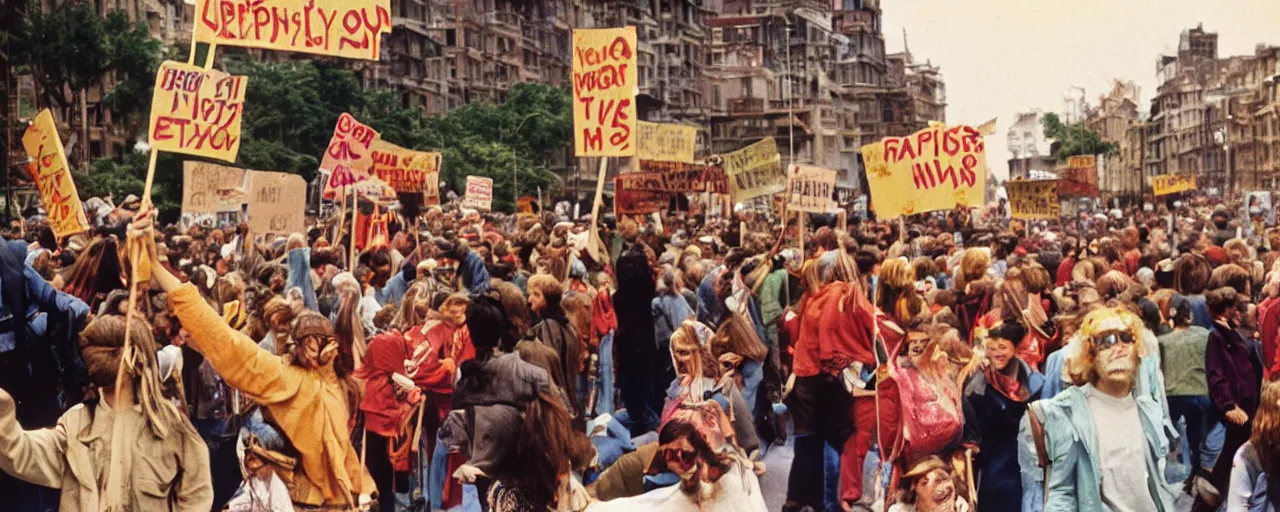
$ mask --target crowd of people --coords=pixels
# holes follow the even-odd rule
[[[598,219],[598,238],[587,223],[548,211],[513,215],[472,211],[451,202],[412,216],[390,213],[355,228],[317,221],[304,232],[263,236],[240,225],[161,224],[151,207],[132,199],[93,216],[91,231],[58,239],[38,214],[10,226],[0,247],[0,493],[4,510],[289,511],[293,510],[760,511],[770,509],[759,482],[770,471],[788,471],[784,511],[1175,511],[1175,503],[1193,501],[1192,510],[1274,511],[1279,498],[1280,422],[1280,230],[1228,204],[1197,198],[1145,210],[1134,208],[1031,222],[1005,219],[1001,208],[939,212],[886,221],[818,215],[784,224],[741,211],[732,222],[682,214]],[[792,450],[789,469],[766,466],[767,452]]]

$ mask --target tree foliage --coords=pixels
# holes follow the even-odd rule
[[[381,133],[384,140],[410,149],[442,152],[442,178],[450,189],[462,193],[467,176],[485,176],[494,179],[494,208],[513,211],[515,196],[534,194],[539,186],[550,194],[558,180],[547,164],[568,149],[572,136],[572,103],[568,90],[537,84],[515,85],[504,104],[471,104],[434,118],[424,118],[419,108],[404,108],[397,95],[386,91],[362,89],[356,75],[349,70],[313,60],[271,64],[234,54],[225,56],[224,66],[229,73],[248,76],[238,167],[295,173],[310,181],[315,174],[339,116],[346,111]],[[132,154],[118,160],[101,160],[93,164],[92,177],[76,175],[77,183],[88,180],[79,192],[86,197],[114,192],[117,196],[141,190],[141,182],[131,178],[145,176],[146,154]],[[180,208],[182,185],[182,161],[198,158],[161,152],[158,161],[153,197],[160,208]],[[513,172],[519,172],[519,194],[513,193]]]
[[[44,98],[51,104],[61,108],[77,108],[76,96],[88,88],[103,84],[104,78],[111,76],[115,85],[103,101],[113,113],[121,117],[131,136],[139,127],[139,113],[145,113],[149,104],[156,70],[162,56],[161,43],[150,37],[148,26],[143,22],[131,22],[124,11],[110,10],[105,18],[98,16],[92,4],[87,2],[63,2],[46,10],[41,8],[40,2],[33,1],[28,6],[25,18],[8,40],[12,53],[13,64],[26,69],[35,79]]]
[[[1098,132],[1085,128],[1082,122],[1071,124],[1066,124],[1062,122],[1056,113],[1047,113],[1041,121],[1045,137],[1056,141],[1052,147],[1052,156],[1059,161],[1063,161],[1072,156],[1101,154],[1110,153],[1117,150],[1116,144],[1104,141]]]

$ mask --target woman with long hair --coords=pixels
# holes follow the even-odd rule
[[[562,307],[563,288],[560,281],[548,274],[536,274],[529,279],[527,286],[530,310],[542,320],[533,327],[531,334],[536,339],[554,350],[557,360],[558,372],[552,372],[554,383],[565,391],[572,411],[576,415],[583,410],[578,392],[578,378],[580,374],[580,348],[577,335],[568,320]]]
[[[637,244],[619,258],[617,264],[617,288],[613,295],[613,302],[617,315],[618,325],[614,339],[614,359],[618,382],[625,407],[632,421],[631,432],[635,435],[641,435],[654,429],[658,424],[662,401],[661,385],[654,381],[658,359],[651,305],[656,293],[654,274],[641,244]]]
[[[763,364],[768,353],[768,349],[760,339],[750,320],[742,314],[731,313],[721,324],[709,341],[710,354],[715,358],[711,362],[717,365],[733,382],[740,389],[748,407],[748,412],[754,417],[757,403],[757,392],[763,379]]]
[[[61,489],[59,509],[66,512],[82,510],[136,510],[205,511],[213,506],[208,449],[188,419],[162,392],[157,376],[161,370],[151,329],[140,317],[128,322],[124,316],[109,315],[96,318],[80,334],[79,346],[91,384],[99,394],[62,415],[56,428],[24,431],[15,418],[13,397],[0,389],[0,469],[23,480],[44,486]],[[127,358],[124,345],[127,328],[132,347]],[[121,451],[112,447],[118,442],[127,437],[127,449]]]
[[[96,311],[98,305],[110,291],[125,288],[124,272],[125,268],[120,260],[117,241],[114,236],[103,236],[95,239],[84,249],[74,263],[63,272],[63,280],[66,284],[63,291],[80,299],[90,306],[90,311]]]
[[[1263,385],[1260,404],[1255,415],[1250,439],[1235,453],[1226,499],[1227,511],[1274,512],[1280,509],[1280,380],[1273,380]]]

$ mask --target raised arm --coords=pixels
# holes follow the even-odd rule
[[[288,275],[286,289],[297,287],[302,291],[303,301],[306,308],[315,311],[319,311],[318,302],[311,278],[310,265],[310,248],[304,247],[290,250],[288,254]]]
[[[24,431],[16,419],[14,398],[0,388],[0,470],[22,480],[38,485],[60,489],[65,466],[66,434],[61,421],[56,427],[28,431]]]

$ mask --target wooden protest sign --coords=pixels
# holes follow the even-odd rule
[[[1152,177],[1153,192],[1155,196],[1162,196],[1195,189],[1197,188],[1196,174],[1170,174],[1168,175],[1160,175]]]
[[[320,169],[330,171],[329,178],[326,182],[323,191],[323,198],[342,200],[345,196],[345,189],[350,186],[369,177],[369,169],[373,163],[371,147],[380,136],[378,132],[358,121],[348,113],[342,113],[337,122],[333,135],[320,164]]]
[[[615,178],[614,201],[614,208],[615,214],[648,214],[664,210],[669,203],[670,193],[663,189],[665,176],[660,173],[628,173],[620,174]]]
[[[64,237],[88,231],[89,225],[69,168],[53,116],[49,109],[44,109],[36,117],[22,137],[23,146],[34,164],[28,168],[41,199],[41,204],[47,215],[49,224],[55,236],[60,239]]]
[[[696,144],[697,128],[672,124],[664,124],[639,121],[637,141],[639,145],[637,151],[637,158],[645,161],[693,163]]]
[[[196,0],[193,41],[205,43],[306,53],[356,59],[379,60],[381,35],[392,31],[390,0],[257,0],[250,2],[239,0]]]
[[[462,207],[486,211],[491,211],[493,192],[493,179],[488,177],[468,176],[466,183],[466,191],[461,203]]]
[[[159,67],[154,88],[148,134],[151,149],[206,157],[232,162],[236,160],[241,141],[241,125],[247,77],[230,75],[221,71],[203,68],[173,61],[165,61]]]
[[[248,201],[248,192],[245,182],[247,170],[204,162],[186,161],[183,164],[183,186],[182,209],[183,213],[213,213],[237,211]]]
[[[1096,167],[1096,158],[1092,155],[1069,156],[1066,167],[1056,170],[1060,179],[1058,187],[1060,197],[1066,198],[1089,197],[1098,197],[1098,183]]]
[[[371,146],[371,165],[369,174],[383,181],[399,193],[423,193],[423,205],[439,205],[439,176],[441,153],[413,151],[379,139],[375,139]]]
[[[787,201],[785,208],[791,211],[815,213],[829,213],[836,210],[837,206],[833,198],[837,171],[808,165],[793,164],[788,174]]]
[[[1060,204],[1058,190],[1059,180],[1012,180],[1005,183],[1012,218],[1033,220],[1038,219],[1055,219],[1060,217]]]
[[[573,34],[573,66],[575,155],[579,157],[614,156],[634,156],[636,152],[636,116],[635,93],[637,88],[636,29],[632,26],[607,29],[574,29]]]
[[[904,137],[889,137],[862,147],[868,182],[877,215],[880,219],[888,219],[925,212],[951,209],[957,206],[976,206],[982,204],[987,172],[985,146],[982,136],[976,129],[968,126],[934,126]]]
[[[776,142],[771,136],[740,150],[724,155],[723,170],[728,179],[729,191],[733,202],[741,202],[752,198],[781,192],[786,187],[786,177],[777,150]]]
[[[248,224],[250,231],[256,234],[266,234],[270,233],[284,235],[303,232],[305,227],[306,183],[300,175],[278,172],[250,171],[250,190],[248,200]]]

